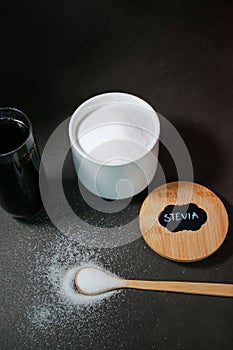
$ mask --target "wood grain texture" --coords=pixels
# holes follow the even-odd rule
[[[192,294],[210,295],[217,296],[233,297],[233,284],[206,283],[198,282],[189,282],[167,281],[160,281],[126,280],[125,288],[139,289],[144,290],[174,292]]]
[[[201,185],[190,182],[181,181],[179,182],[174,182],[163,185],[153,191],[145,200],[142,205],[139,218],[142,235],[149,246],[160,255],[172,260],[186,262],[197,261],[206,258],[215,252],[222,244],[227,234],[229,222],[226,210],[222,202],[212,191]],[[167,205],[184,205],[189,203],[193,203],[205,210],[207,217],[207,221],[202,225],[200,229],[196,231],[188,230],[184,230],[176,232],[171,232],[160,224],[158,219],[160,214]]]

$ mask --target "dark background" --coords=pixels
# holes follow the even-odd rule
[[[226,205],[230,219],[229,233],[221,249],[212,256],[198,263],[180,264],[165,260],[148,248],[142,238],[128,245],[102,252],[102,265],[121,275],[129,278],[207,281],[233,283],[232,185],[233,169],[232,147],[233,107],[233,1],[128,1],[67,0],[42,2],[26,1],[8,1],[0,8],[0,36],[1,40],[0,63],[0,106],[15,106],[24,111],[31,118],[41,153],[52,131],[75,110],[77,106],[88,98],[99,93],[111,91],[129,92],[142,97],[173,124],[182,136],[189,150],[193,162],[195,181],[205,185],[217,193]],[[0,210],[1,266],[1,330],[0,345],[2,349],[187,349],[229,349],[233,347],[233,299],[135,291],[127,291],[113,299],[114,311],[109,307],[100,311],[96,320],[87,321],[79,332],[76,326],[79,320],[67,315],[66,326],[52,324],[43,330],[35,328],[31,333],[25,309],[29,302],[31,293],[36,293],[37,287],[31,283],[32,276],[38,272],[34,254],[60,239],[60,234],[49,221],[45,213],[41,213],[36,222],[25,223],[15,220]],[[176,171],[166,150],[162,146],[160,154],[160,161],[168,181],[176,180]],[[131,211],[137,213],[146,193],[142,194],[132,200]],[[67,188],[72,194],[72,181],[76,181],[69,156],[67,160],[70,171]],[[91,215],[97,227],[102,214],[97,212]],[[76,203],[82,200],[78,191],[72,201]],[[116,219],[117,224],[125,216],[122,212]],[[88,205],[83,210],[88,218]]]

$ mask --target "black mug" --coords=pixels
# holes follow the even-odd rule
[[[8,213],[17,218],[26,218],[32,216],[42,208],[39,185],[39,177],[40,157],[33,135],[32,126],[30,121],[24,113],[14,108],[0,108],[0,204]]]

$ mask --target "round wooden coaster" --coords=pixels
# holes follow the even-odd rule
[[[156,189],[145,199],[140,210],[140,228],[143,236],[148,245],[155,251],[162,256],[175,261],[189,262],[204,259],[216,251],[222,244],[227,234],[229,222],[227,212],[221,200],[211,191],[205,187],[195,183],[189,182],[182,181],[178,182],[174,182],[163,185]]]

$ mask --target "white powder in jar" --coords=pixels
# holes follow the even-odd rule
[[[127,103],[113,103],[101,106],[89,112],[85,110],[80,114],[83,114],[81,121],[76,129],[76,137],[77,143],[84,153],[96,160],[105,163],[117,165],[127,163],[130,161],[135,161],[140,158],[153,148],[159,136],[159,124],[155,118],[154,111],[144,106]]]

